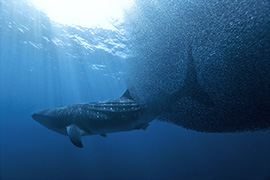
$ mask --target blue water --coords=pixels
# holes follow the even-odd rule
[[[117,98],[128,88],[125,80],[126,68],[125,62],[129,60],[130,56],[134,57],[130,50],[138,50],[142,46],[130,47],[120,26],[115,30],[93,29],[74,26],[69,27],[55,23],[24,0],[0,0],[0,131],[0,179],[134,179],[244,179],[265,180],[270,178],[270,131],[262,131],[235,133],[204,133],[186,129],[180,126],[156,120],[152,122],[146,131],[133,131],[108,134],[107,139],[100,136],[91,136],[83,137],[84,148],[80,149],[73,146],[68,137],[56,133],[42,126],[32,119],[30,115],[33,111],[45,108]],[[162,48],[157,44],[155,53],[164,55],[156,62],[161,62],[165,55],[172,62],[173,53],[166,53],[168,45]],[[154,41],[141,43],[145,49],[153,46],[154,42],[161,37],[148,37]],[[157,26],[145,27],[142,31],[152,32],[161,27],[163,24],[153,24]],[[162,87],[166,86],[166,90],[175,89],[174,85],[170,86],[170,81],[163,81]],[[166,41],[170,31],[156,31]],[[146,60],[142,58],[137,65],[141,65]],[[139,35],[135,38],[140,41],[143,35]],[[162,81],[167,76],[163,75],[159,77]],[[154,18],[154,14],[146,17]],[[142,52],[139,57],[145,57]],[[146,75],[145,80],[150,78]],[[146,66],[140,69],[145,70]]]

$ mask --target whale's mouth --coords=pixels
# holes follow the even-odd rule
[[[42,115],[38,114],[40,113],[34,112],[30,114],[32,115],[31,116],[34,120],[39,121]]]
[[[49,109],[46,109],[42,110],[36,111],[32,113],[31,112],[31,117],[38,122],[43,124],[42,122],[50,120],[53,116],[54,114],[51,113],[53,112]]]
[[[41,122],[49,118],[47,115],[42,114],[42,111],[35,111],[37,112],[33,112],[31,115],[32,118],[36,121],[40,123],[43,123]]]
[[[66,135],[66,129],[67,124],[64,123],[52,114],[50,109],[44,109],[46,110],[42,110],[31,113],[31,117],[37,122],[44,126],[45,127],[61,134]]]

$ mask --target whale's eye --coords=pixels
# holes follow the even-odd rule
[[[116,20],[116,19],[122,21],[123,17],[124,10],[129,8],[132,6],[133,0],[28,0],[37,8],[41,10],[46,13],[48,17],[57,22],[63,24],[70,25],[74,24],[75,25],[79,25],[85,27],[93,27],[98,26],[105,29],[109,29],[113,28],[111,21]]]

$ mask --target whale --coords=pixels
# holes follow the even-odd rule
[[[59,107],[37,111],[31,114],[32,118],[47,128],[52,130],[63,135],[68,136],[73,144],[78,147],[83,147],[81,136],[92,135],[98,134],[106,138],[106,133],[136,130],[141,129],[145,131],[149,124],[148,123],[156,117],[152,116],[148,116],[152,113],[147,112],[138,105],[133,99],[130,95],[128,89],[120,98],[106,101],[82,104],[78,104],[67,106]]]

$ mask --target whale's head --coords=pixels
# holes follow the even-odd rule
[[[67,134],[66,130],[66,126],[68,126],[68,120],[60,116],[60,109],[56,108],[52,108],[54,109],[46,109],[33,112],[31,115],[33,119],[47,128],[59,133],[62,134],[66,135]]]

